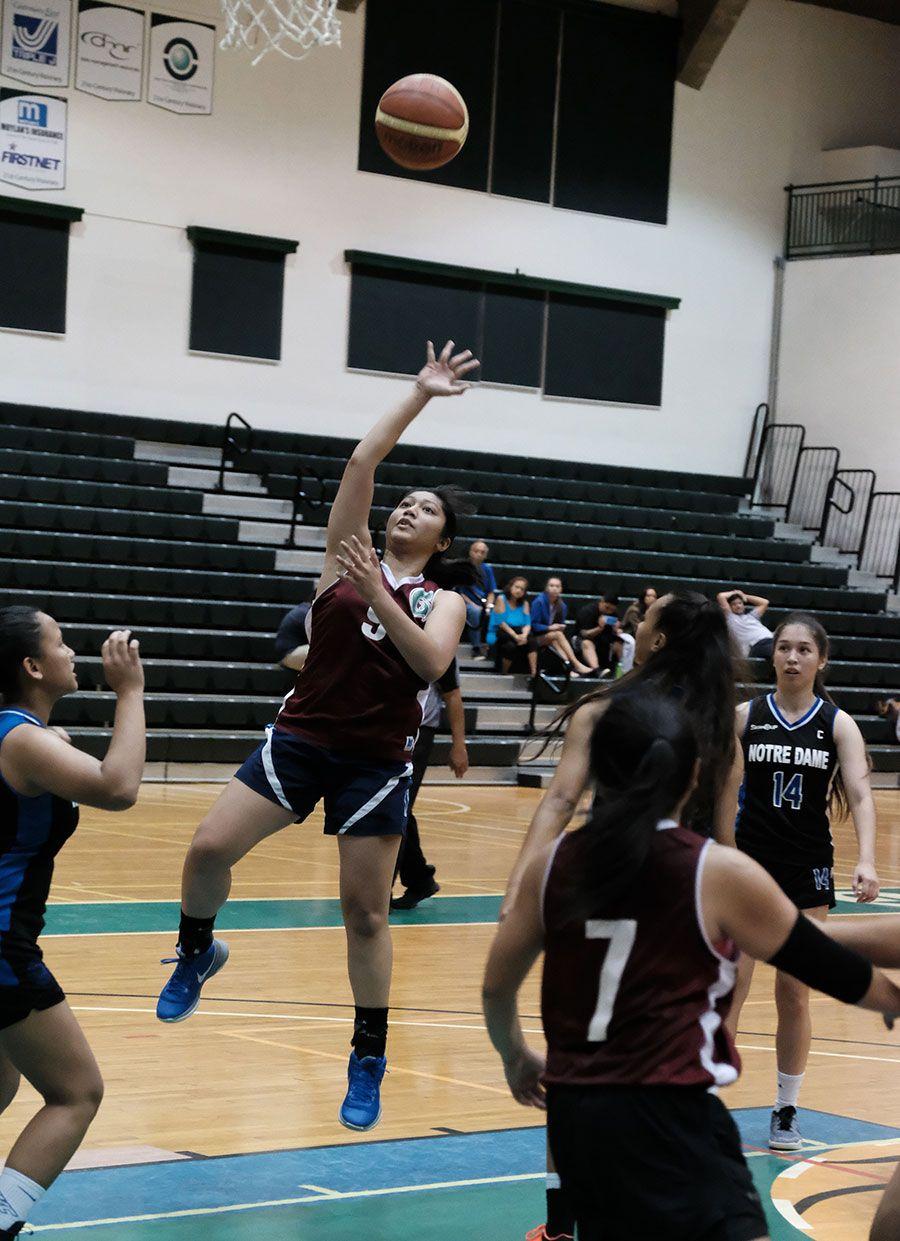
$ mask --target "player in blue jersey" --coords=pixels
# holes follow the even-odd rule
[[[858,839],[859,855],[852,879],[857,901],[870,902],[878,896],[879,882],[874,863],[875,811],[869,780],[869,763],[862,735],[854,720],[834,704],[824,687],[823,676],[830,649],[825,631],[815,617],[795,612],[775,629],[773,657],[777,690],[738,707],[736,716],[737,750],[731,785],[739,803],[734,832],[738,848],[760,862],[794,903],[811,917],[823,919],[835,903],[833,874],[834,850],[829,818],[832,808],[843,818],[849,808]],[[801,1146],[796,1107],[810,1049],[811,1031],[808,989],[783,972],[777,972],[775,985],[776,1015],[777,1094],[770,1127],[770,1148],[794,1151]],[[752,961],[743,961],[729,1025],[733,1034],[752,979]]]
[[[77,1150],[99,1106],[104,1088],[96,1061],[58,983],[43,963],[39,942],[55,857],[78,824],[78,803],[120,811],[133,805],[137,797],[145,758],[143,675],[137,644],[126,630],[114,632],[101,648],[105,677],[118,699],[110,747],[102,762],[74,748],[48,721],[57,700],[77,689],[73,651],[66,645],[58,624],[50,616],[23,606],[0,608],[0,1112],[13,1101],[23,1075],[44,1099],[44,1104],[16,1140],[0,1175],[0,1238],[18,1235],[29,1213]]]

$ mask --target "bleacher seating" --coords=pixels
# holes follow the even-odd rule
[[[205,424],[0,404],[0,602],[23,601],[45,608],[59,619],[79,655],[80,691],[60,704],[56,718],[84,748],[102,754],[115,700],[102,686],[98,647],[112,626],[128,624],[139,633],[146,663],[151,764],[234,764],[247,755],[291,682],[273,660],[272,636],[285,609],[310,596],[321,553],[325,508],[308,510],[295,547],[288,546],[289,524],[298,471],[321,479],[325,502],[333,496],[351,440],[256,430],[251,455],[227,471],[225,490],[217,490],[223,427]],[[567,600],[575,607],[608,586],[629,597],[644,585],[696,588],[710,595],[733,582],[770,598],[775,622],[792,607],[814,610],[834,638],[829,682],[839,702],[859,719],[878,770],[900,772],[900,747],[884,744],[886,727],[874,714],[874,700],[898,689],[900,618],[884,612],[884,594],[849,588],[846,568],[811,561],[808,544],[774,538],[771,519],[743,511],[747,485],[743,479],[400,445],[378,473],[374,521],[383,523],[403,488],[453,481],[473,493],[479,513],[460,522],[460,538],[488,538],[498,581],[523,570],[538,590],[548,572],[562,572]],[[499,677],[482,664],[464,664],[463,684],[473,769],[512,780],[524,741],[530,698],[525,677]],[[439,738],[434,762],[446,760],[447,741]],[[539,708],[538,724],[553,716],[550,705]],[[753,672],[763,681],[767,665],[758,662]]]

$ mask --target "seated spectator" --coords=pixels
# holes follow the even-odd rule
[[[621,649],[618,620],[618,596],[606,591],[599,599],[580,608],[576,616],[577,632],[572,644],[587,666],[593,671],[604,671],[616,666]]]
[[[651,604],[656,601],[658,594],[655,588],[648,586],[642,589],[636,601],[628,606],[621,621],[621,628],[623,633],[635,637],[638,626],[644,617]]]
[[[312,604],[306,602],[298,605],[290,610],[281,621],[274,643],[276,654],[282,666],[293,671],[299,671],[304,665],[309,647],[309,639],[307,627],[307,619]]]
[[[493,609],[497,591],[496,579],[492,567],[486,560],[489,550],[487,543],[482,540],[475,540],[469,550],[469,559],[475,571],[475,581],[471,584],[459,588],[459,593],[465,598],[467,618],[465,630],[465,640],[471,644],[473,658],[485,659],[482,646],[489,616]]]
[[[487,635],[488,648],[493,650],[499,671],[508,674],[516,657],[522,653],[526,656],[529,672],[533,677],[537,672],[537,648],[535,639],[531,636],[531,623],[530,606],[527,599],[528,579],[520,575],[509,580],[495,600],[495,605],[490,617]]]
[[[562,661],[572,676],[590,675],[592,669],[576,656],[565,634],[567,608],[562,596],[562,579],[555,574],[547,579],[544,591],[536,597],[531,606],[531,627],[538,648],[552,650]]]
[[[725,613],[729,630],[743,658],[770,658],[773,650],[773,634],[760,620],[769,606],[768,599],[750,595],[739,589],[719,592],[716,600]]]
[[[900,698],[890,698],[885,700],[881,700],[876,703],[876,709],[879,715],[887,720],[889,727],[889,739],[900,743]]]

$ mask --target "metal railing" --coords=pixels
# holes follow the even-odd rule
[[[873,492],[870,496],[865,519],[863,537],[858,562],[859,569],[879,578],[888,578],[894,592],[900,592],[900,492]]]
[[[860,554],[866,530],[866,520],[871,496],[874,490],[876,479],[874,471],[867,469],[848,470],[836,470],[829,486],[819,536],[820,542],[832,546],[845,553]]]
[[[259,474],[264,485],[268,475],[267,466],[252,462],[254,435],[253,429],[247,420],[237,413],[232,411],[226,419],[220,459],[217,491],[224,491],[225,475],[229,465],[233,470],[239,464],[252,468],[247,471]]]
[[[792,501],[800,458],[804,446],[805,429],[801,424],[769,423],[762,429],[753,475],[751,502],[755,507],[781,509],[786,513]]]
[[[760,453],[763,431],[768,423],[770,415],[770,407],[766,402],[762,402],[756,408],[753,418],[743,473],[744,478],[754,478],[755,472]]]
[[[292,500],[292,510],[289,534],[289,545],[295,545],[296,526],[304,524],[320,509],[324,506],[326,497],[326,484],[319,474],[310,467],[301,465],[297,470]]]
[[[874,254],[900,250],[900,177],[875,178],[861,180],[785,186],[788,196],[785,253],[787,259],[825,255]]]

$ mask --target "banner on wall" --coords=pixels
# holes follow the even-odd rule
[[[144,11],[123,6],[105,3],[101,0],[79,0],[77,36],[75,42],[75,85],[77,89],[108,100],[121,101],[134,101],[141,99],[144,61]]]
[[[47,190],[64,188],[66,175],[66,151],[67,105],[65,99],[54,96],[0,88],[0,180],[27,190]]]
[[[201,115],[212,113],[213,78],[215,51],[215,26],[154,13],[151,17],[148,88],[148,102],[176,113]]]
[[[0,73],[12,79],[43,87],[67,87],[69,82],[69,70],[71,15],[71,0],[4,0],[2,20],[0,24]]]

